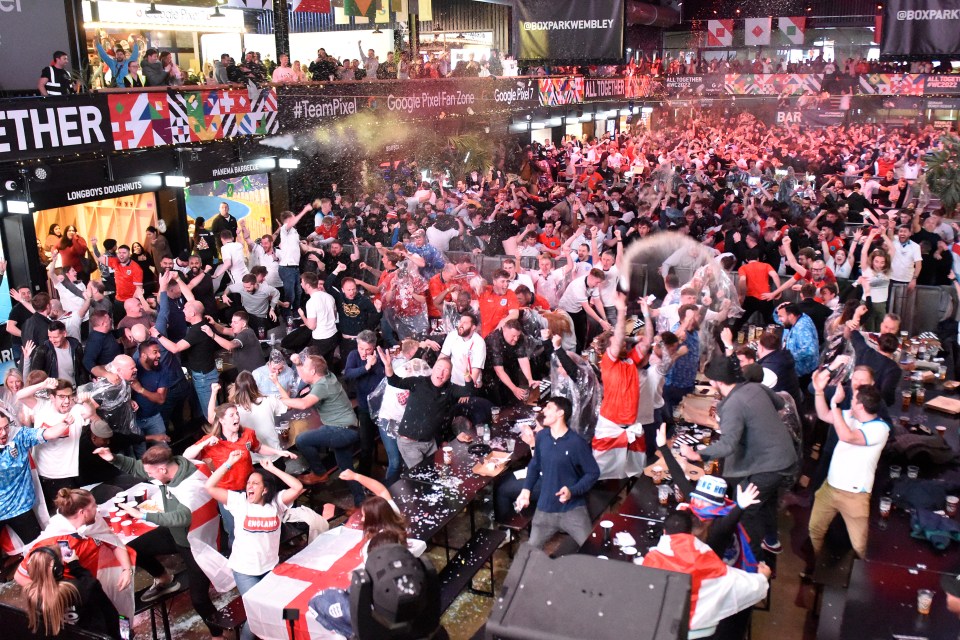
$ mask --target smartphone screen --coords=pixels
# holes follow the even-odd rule
[[[59,540],[58,543],[60,550],[62,559],[65,564],[70,562],[75,559],[75,553],[66,540]]]
[[[130,620],[121,614],[119,617],[119,626],[120,638],[123,640],[131,640],[131,629]]]

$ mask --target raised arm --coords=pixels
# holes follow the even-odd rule
[[[806,276],[807,270],[797,262],[791,248],[792,241],[789,236],[785,236],[782,242],[785,257],[790,267],[798,274],[802,277]]]
[[[344,469],[340,474],[339,479],[346,481],[354,481],[358,483],[373,494],[386,500],[391,500],[392,496],[386,486],[373,478],[357,473],[351,469]]]
[[[263,459],[260,464],[263,469],[271,473],[283,482],[288,487],[278,494],[278,497],[283,504],[288,507],[293,504],[298,497],[303,493],[304,489],[302,484],[298,479],[275,466],[273,462],[268,459]]]
[[[875,239],[879,234],[878,229],[871,229],[861,251],[860,264],[861,272],[865,273],[869,269],[871,268],[870,261],[870,247]]]
[[[625,325],[626,321],[626,312],[627,308],[625,295],[622,293],[618,293],[615,302],[617,313],[616,326],[615,324],[613,335],[608,346],[607,353],[613,361],[618,360],[620,352],[623,346],[626,335]]]

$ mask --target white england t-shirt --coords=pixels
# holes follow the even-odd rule
[[[875,419],[865,423],[861,423],[852,417],[848,409],[843,412],[844,419],[851,430],[859,430],[865,438],[866,445],[851,444],[841,441],[837,444],[830,464],[827,481],[831,487],[852,493],[871,493],[877,464],[890,432],[888,425],[880,419]]]
[[[228,565],[232,570],[245,575],[259,576],[272,570],[279,562],[279,549],[281,530],[281,517],[286,508],[278,497],[269,504],[259,505],[248,502],[245,492],[229,491],[226,507],[234,516],[235,526],[235,537]]]
[[[79,446],[80,436],[84,422],[80,405],[74,405],[70,412],[74,419],[66,437],[50,440],[33,448],[33,454],[38,473],[41,477],[53,479],[71,478],[79,475]],[[34,420],[34,427],[43,429],[53,426],[59,426],[63,421],[63,415],[56,410],[51,402],[46,402],[37,408]]]

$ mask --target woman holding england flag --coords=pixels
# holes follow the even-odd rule
[[[219,486],[225,474],[248,453],[240,450],[233,450],[225,462],[206,480],[205,489],[234,516],[234,540],[229,560],[229,566],[233,571],[238,590],[242,596],[255,585],[279,563],[279,550],[282,515],[303,492],[303,486],[297,479],[274,466],[273,462],[266,458],[261,461],[262,470],[255,470],[248,475],[244,491],[231,491]],[[266,471],[282,481],[287,488],[279,492],[275,488],[273,479]],[[240,638],[246,640],[254,637],[248,626],[244,625]]]

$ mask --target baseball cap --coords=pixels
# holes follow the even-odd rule
[[[92,435],[102,439],[112,438],[113,432],[109,425],[103,419],[96,419],[91,422],[90,428]]]
[[[330,588],[319,592],[309,601],[309,606],[317,615],[316,621],[326,629],[348,638],[353,636],[353,630],[351,620],[349,594],[343,589]]]

